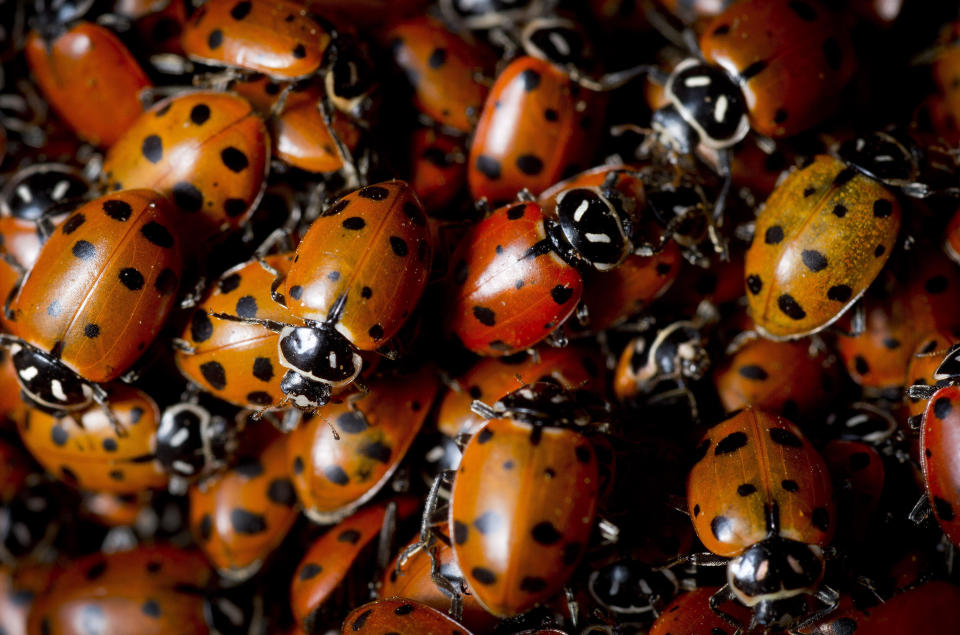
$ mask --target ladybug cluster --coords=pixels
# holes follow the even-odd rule
[[[841,0],[0,0],[0,634],[445,634],[819,634],[960,633],[960,89],[960,11],[955,3]]]

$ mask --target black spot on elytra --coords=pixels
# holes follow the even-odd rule
[[[164,268],[157,277],[154,283],[154,287],[157,292],[162,295],[169,295],[175,292],[177,289],[179,281],[175,272],[169,268]]]
[[[213,325],[206,311],[202,310],[196,310],[192,316],[190,328],[191,336],[194,342],[201,343],[210,338],[213,334],[214,330]]]
[[[361,455],[376,461],[383,463],[388,463],[391,457],[392,452],[390,447],[384,444],[380,441],[373,441],[360,446],[357,451]]]
[[[273,402],[273,397],[268,393],[264,391],[252,391],[247,393],[246,400],[248,403],[260,406],[270,406]]]
[[[751,495],[757,491],[756,487],[752,484],[748,483],[744,483],[737,487],[737,494],[742,497],[745,497]]]
[[[86,572],[85,576],[87,580],[96,580],[104,574],[107,568],[107,562],[101,560],[92,565]]]
[[[395,614],[400,616],[407,615],[411,613],[415,610],[415,606],[411,604],[403,604],[399,606],[394,610]]]
[[[747,81],[759,74],[767,67],[768,63],[762,59],[758,61],[754,62],[745,68],[740,73],[741,80]]]
[[[202,125],[209,119],[211,112],[209,106],[202,104],[197,104],[191,109],[189,117],[192,123],[196,125]]]
[[[401,257],[407,256],[409,252],[408,245],[404,239],[396,236],[390,236],[389,241],[391,249],[396,256]]]
[[[832,212],[835,216],[839,218],[843,218],[848,212],[848,208],[842,204],[837,204],[833,207]]]
[[[762,381],[768,379],[768,373],[761,367],[757,365],[745,365],[738,368],[738,373],[743,377],[751,380]]]
[[[525,174],[530,176],[534,176],[540,173],[544,169],[543,161],[539,158],[531,154],[524,154],[517,157],[515,163],[518,169]]]
[[[132,291],[138,291],[142,289],[145,281],[143,275],[136,269],[131,267],[122,269],[119,274],[119,279],[126,288]]]
[[[551,296],[555,303],[559,305],[564,304],[570,300],[573,294],[573,289],[561,285],[557,285],[551,289]]]
[[[801,258],[806,267],[813,272],[818,272],[828,267],[828,263],[826,258],[823,254],[816,250],[809,250],[802,250]]]
[[[240,508],[233,508],[230,513],[230,521],[233,528],[237,533],[247,535],[254,535],[266,531],[267,527],[265,516]]]
[[[161,616],[161,609],[159,603],[155,600],[149,599],[143,603],[141,607],[141,611],[146,615],[150,617],[157,618]]]
[[[799,487],[795,480],[789,479],[785,479],[781,481],[781,486],[785,491],[793,493],[798,491]]]
[[[94,338],[98,337],[100,333],[100,329],[98,325],[93,323],[88,323],[84,328],[84,335],[88,338]]]
[[[94,257],[96,254],[96,249],[93,244],[85,240],[79,240],[72,246],[72,252],[74,256],[82,260],[87,260]]]
[[[875,258],[876,257],[880,257],[885,253],[886,249],[885,245],[879,244],[878,244],[874,251]]]
[[[84,214],[78,213],[72,216],[64,222],[61,229],[62,229],[63,234],[68,235],[72,233],[82,225],[86,221]]]
[[[483,585],[488,586],[496,583],[497,578],[495,574],[487,568],[481,567],[475,567],[471,570],[471,574],[476,581]]]
[[[207,41],[208,46],[211,50],[215,50],[221,46],[223,42],[223,32],[219,29],[214,29],[209,35]]]
[[[501,174],[501,164],[495,159],[485,155],[478,156],[475,164],[477,170],[491,180],[496,180],[500,178]]]
[[[784,233],[782,227],[778,225],[775,225],[770,227],[766,230],[764,239],[766,244],[770,244],[771,245],[780,243],[784,237]]]
[[[737,431],[729,434],[718,442],[714,451],[715,457],[734,452],[746,446],[748,441],[747,435],[743,432]]]
[[[302,458],[298,456],[294,460],[292,465],[294,474],[299,475],[303,473],[304,468],[304,464]]]
[[[900,340],[890,337],[885,337],[882,342],[884,347],[890,350],[894,350],[898,348],[901,344]]]
[[[131,217],[133,210],[129,204],[121,200],[112,199],[104,202],[102,207],[106,215],[112,219],[121,222],[126,222]],[[64,233],[69,233],[64,226]],[[82,219],[82,214],[77,215]]]
[[[843,169],[834,177],[833,184],[834,187],[841,187],[854,178],[857,174],[857,169],[849,166]]]
[[[705,457],[709,449],[711,442],[709,438],[703,440],[698,446],[695,451],[693,458],[695,463],[697,463]]]
[[[949,415],[952,409],[952,404],[949,398],[941,397],[934,400],[933,409],[934,415],[939,419],[943,419]]]
[[[237,289],[241,282],[241,276],[238,274],[231,274],[221,280],[218,284],[219,291],[223,294],[228,294]]]
[[[490,440],[493,437],[494,433],[486,427],[485,427],[477,433],[476,439],[478,444],[484,444]]]
[[[830,519],[829,513],[827,509],[823,507],[816,507],[811,514],[811,521],[814,527],[826,532],[829,529]]]
[[[537,593],[542,591],[547,588],[548,584],[546,580],[541,577],[525,576],[520,583],[520,590],[531,593]]]
[[[337,538],[337,542],[345,543],[356,544],[362,536],[361,532],[355,529],[348,529],[341,531]]]
[[[235,306],[236,312],[239,317],[248,318],[256,318],[258,307],[256,300],[253,296],[246,295],[238,299]]]
[[[784,108],[779,108],[775,111],[773,119],[775,123],[780,124],[784,123],[788,118],[788,113]]]
[[[202,517],[199,528],[200,538],[204,541],[210,540],[212,533],[212,517],[208,514],[206,514]]]
[[[188,213],[195,213],[201,211],[203,204],[203,195],[201,191],[191,183],[185,181],[181,181],[174,185],[172,192],[173,199],[175,204],[184,211]]]
[[[227,198],[224,202],[224,211],[227,216],[231,218],[235,218],[243,215],[248,209],[247,203],[243,199],[237,198]]]
[[[469,535],[469,528],[466,524],[456,520],[453,521],[453,535],[454,543],[458,545],[465,543]]]
[[[373,340],[377,341],[381,340],[384,336],[384,330],[381,324],[375,324],[368,329],[368,334]]]
[[[307,54],[305,46],[301,42],[293,48],[292,53],[293,57],[297,59],[304,59]]]
[[[249,163],[248,159],[245,153],[234,147],[230,146],[221,151],[221,160],[226,167],[233,172],[238,173],[242,171],[248,167]]]
[[[473,306],[472,312],[475,318],[482,324],[486,326],[494,326],[496,322],[496,317],[494,311],[488,308],[479,306]]]
[[[428,64],[431,69],[437,69],[441,67],[445,64],[447,57],[446,49],[441,48],[435,48],[428,59]]]
[[[266,382],[271,381],[274,376],[274,370],[270,359],[265,357],[257,357],[254,361],[252,369],[252,375],[261,381]]]
[[[559,541],[563,536],[550,521],[542,521],[534,526],[531,531],[531,535],[536,542],[542,545],[552,545]]]
[[[797,320],[801,320],[805,318],[806,314],[802,307],[796,301],[790,294],[783,294],[777,299],[778,306],[783,313],[792,319]]]
[[[733,536],[733,524],[729,519],[722,515],[718,515],[712,519],[710,523],[711,531],[716,539],[721,542],[728,542]]]
[[[749,274],[746,279],[746,285],[748,290],[754,295],[759,294],[762,289],[763,284],[761,277],[755,274]]]
[[[550,122],[554,122],[558,121],[559,117],[559,113],[555,109],[551,108],[546,108],[544,112],[544,118]]]
[[[335,484],[343,486],[349,484],[349,477],[345,471],[339,466],[331,465],[324,468],[324,474],[326,478]]]
[[[827,298],[834,301],[846,303],[852,296],[852,288],[847,285],[834,285],[829,288],[827,292]]]
[[[802,447],[803,443],[799,437],[790,430],[783,428],[770,428],[769,433],[771,440],[775,443],[787,447]]]
[[[532,69],[525,69],[520,75],[524,90],[528,92],[536,89],[539,85],[541,81],[541,74]]]
[[[356,192],[358,196],[372,200],[379,201],[386,199],[389,194],[389,189],[379,186],[368,186]]]
[[[924,287],[927,293],[934,294],[940,294],[947,290],[949,282],[946,276],[938,275],[930,278],[925,282]]]
[[[322,573],[322,567],[315,563],[307,563],[301,567],[297,578],[301,581],[309,580]]]
[[[226,377],[224,367],[218,361],[212,361],[204,363],[200,367],[201,373],[205,380],[216,390],[223,390],[226,386]]]
[[[867,361],[864,357],[860,355],[856,355],[854,359],[854,367],[857,373],[861,375],[867,375],[870,371],[870,367]]]
[[[293,484],[288,478],[276,478],[271,481],[267,490],[267,495],[270,500],[275,503],[287,507],[293,507],[296,503],[297,498]]]
[[[153,134],[146,137],[142,143],[141,150],[143,157],[153,164],[157,163],[161,160],[163,155],[162,140],[158,135]]]
[[[356,231],[364,228],[366,224],[364,219],[361,217],[349,217],[342,222],[342,226],[346,229]]]

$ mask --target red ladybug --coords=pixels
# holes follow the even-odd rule
[[[792,422],[750,407],[711,428],[697,448],[696,461],[687,482],[687,504],[698,538],[711,553],[730,560],[710,560],[710,564],[727,564],[727,584],[710,597],[710,606],[716,610],[727,600],[738,600],[753,610],[754,621],[761,626],[780,625],[807,615],[807,595],[814,595],[829,608],[836,605],[838,593],[822,584],[825,568],[823,550],[835,532],[835,514],[830,476],[824,461]]]
[[[181,274],[180,243],[172,232],[172,209],[166,198],[151,190],[130,190],[109,194],[80,207],[58,227],[42,248],[33,267],[11,301],[7,317],[15,330],[15,337],[7,337],[24,394],[33,406],[56,413],[81,409],[94,400],[103,403],[106,393],[96,384],[116,379],[131,367],[151,343],[173,305]]]
[[[31,32],[26,41],[25,51],[32,77],[55,110],[78,135],[96,145],[110,147],[144,110],[139,98],[141,91],[153,85],[127,48],[114,33],[99,25],[83,21],[68,25],[74,18],[63,20],[62,15],[55,17],[41,14],[39,28]]]
[[[715,587],[700,587],[678,597],[665,608],[650,628],[649,635],[670,635],[710,633],[710,635],[733,635],[734,627],[711,609],[710,598],[719,590]],[[750,621],[750,611],[734,604],[731,608],[733,616],[741,623]]]
[[[402,598],[392,598],[372,602],[355,608],[344,620],[342,632],[357,633],[361,635],[385,633],[400,635],[471,635],[459,623],[449,617],[445,613],[415,601]]]

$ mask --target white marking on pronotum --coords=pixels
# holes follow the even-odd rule
[[[58,400],[65,401],[68,399],[59,380],[55,379],[51,381],[51,390],[53,394]]]
[[[20,371],[19,374],[22,379],[26,381],[30,381],[40,373],[36,367],[31,366]]]
[[[70,185],[69,181],[64,179],[58,182],[54,187],[52,191],[51,196],[53,200],[58,201],[65,195],[68,190]]]
[[[728,107],[728,99],[725,95],[721,95],[717,100],[714,112],[715,121],[719,122],[723,121]]]
[[[32,201],[32,194],[29,188],[26,184],[20,184],[16,189],[17,194],[23,201],[28,203]]]
[[[687,78],[684,82],[685,87],[696,87],[707,86],[711,84],[711,78],[708,76],[694,76]]]
[[[895,158],[889,155],[879,155],[874,158],[875,161],[880,162],[886,162],[893,161],[894,159]]]
[[[190,475],[194,474],[195,470],[192,465],[183,461],[175,460],[172,464],[173,469],[180,473]]]
[[[585,236],[588,241],[592,243],[611,243],[611,238],[607,234],[585,233]]]
[[[330,351],[328,358],[329,364],[331,368],[335,369],[337,366],[337,356],[334,351]]]
[[[570,53],[570,48],[567,42],[559,33],[551,32],[548,36],[552,44],[559,53],[564,56],[568,56]]]
[[[589,207],[589,201],[583,200],[576,210],[573,217],[575,222],[579,223],[584,214],[588,211]]]
[[[186,428],[182,428],[177,431],[171,439],[170,443],[172,447],[178,447],[182,445],[189,437],[190,433]]]

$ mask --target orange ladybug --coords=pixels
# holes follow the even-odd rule
[[[344,620],[342,632],[356,633],[363,635],[387,632],[398,635],[472,635],[458,623],[442,612],[415,601],[402,598],[392,598],[372,602],[356,608]]]
[[[11,300],[7,318],[16,334],[11,340],[11,353],[24,394],[33,406],[56,413],[81,409],[94,400],[103,403],[106,394],[97,384],[118,378],[134,364],[157,334],[173,304],[180,281],[182,263],[179,241],[173,233],[173,211],[167,199],[153,190],[126,190],[101,197],[83,205],[64,221],[42,247],[35,264]]]
[[[738,600],[753,610],[756,623],[766,626],[801,617],[807,612],[806,595],[814,595],[827,606],[837,603],[836,592],[823,585],[824,565],[823,549],[833,538],[836,522],[830,475],[823,459],[804,437],[796,426],[781,417],[748,407],[710,429],[697,448],[694,465],[687,481],[687,504],[697,535],[708,550],[717,556],[730,559],[727,565],[727,584],[711,597],[711,607],[729,600]]]
[[[155,189],[172,199],[177,211],[177,226],[190,228],[182,237],[194,249],[223,232],[240,228],[248,219],[264,188],[266,173],[269,167],[270,145],[265,125],[246,100],[232,94],[198,91],[173,96],[157,103],[137,119],[107,152],[103,168],[104,187],[108,190],[142,187]]]

